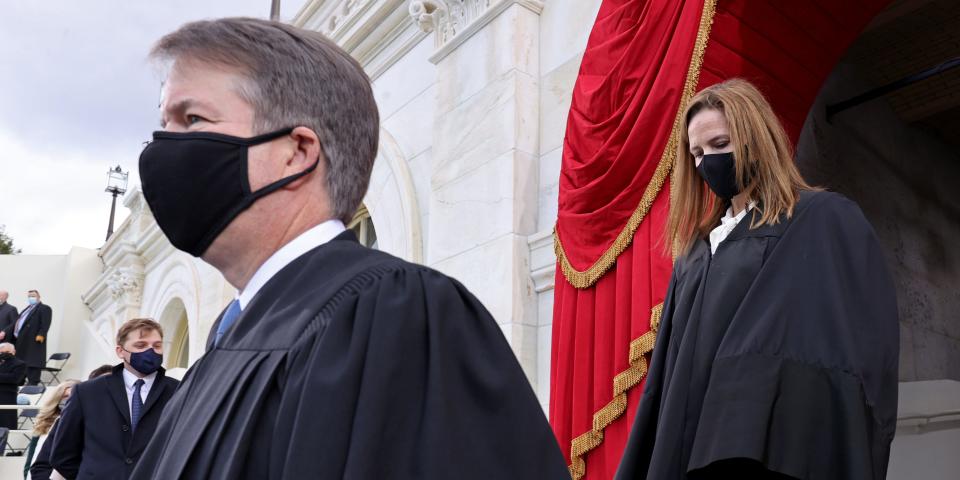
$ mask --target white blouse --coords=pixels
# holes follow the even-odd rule
[[[732,212],[732,207],[728,208],[725,214],[721,219],[721,224],[713,229],[709,235],[709,240],[711,248],[711,253],[714,254],[721,242],[725,240],[741,220],[746,216],[747,212],[755,207],[755,202],[751,201],[746,208],[741,211],[738,215],[734,216]]]

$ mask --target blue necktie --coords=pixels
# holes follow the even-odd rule
[[[134,384],[134,389],[132,397],[131,410],[131,420],[132,430],[135,430],[141,416],[143,405],[141,394],[141,388],[144,384],[144,379],[138,379]]]
[[[234,299],[228,307],[222,318],[218,327],[215,340],[214,345],[218,345],[225,332],[235,321],[240,316],[241,310],[238,300]]]

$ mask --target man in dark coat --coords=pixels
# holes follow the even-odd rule
[[[24,381],[26,365],[21,361],[15,357],[15,347],[9,343],[0,343],[0,404],[5,405],[15,405],[19,387]],[[17,410],[0,410],[0,428],[16,429],[17,425]]]
[[[49,464],[66,478],[93,478],[107,480],[119,480],[128,478],[143,450],[154,434],[163,410],[179,385],[177,380],[166,377],[162,367],[163,337],[161,325],[150,319],[135,319],[125,322],[118,331],[116,353],[124,362],[114,367],[112,373],[76,385],[56,428]]]
[[[35,290],[28,290],[28,306],[22,311],[13,325],[9,325],[0,335],[0,340],[4,340],[15,344],[17,357],[26,363],[26,376],[28,385],[37,385],[40,381],[41,369],[46,363],[46,337],[52,320],[52,309],[41,302],[39,292]]]
[[[17,308],[7,302],[8,300],[8,291],[0,291],[0,332],[6,330],[9,326],[14,325],[19,315]]]
[[[214,265],[240,292],[213,328],[212,349],[192,366],[134,472],[133,479],[273,479],[314,478],[399,479],[569,479],[562,455],[531,387],[497,323],[462,284],[438,272],[362,246],[344,226],[356,212],[368,186],[379,137],[378,115],[368,78],[355,60],[319,33],[253,18],[191,23],[160,40],[153,53],[173,63],[163,89],[161,107],[163,128],[140,156],[140,176],[145,197],[159,225],[173,245]]]

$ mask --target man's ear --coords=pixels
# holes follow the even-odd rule
[[[293,129],[290,135],[293,140],[293,148],[290,152],[286,162],[284,176],[296,175],[313,168],[312,174],[300,178],[288,184],[286,188],[295,189],[302,185],[306,178],[310,178],[318,174],[323,176],[326,168],[326,160],[319,137],[312,129],[301,126]]]
[[[297,171],[302,171],[310,167],[319,159],[321,163],[325,162],[322,146],[318,136],[312,129],[301,126],[294,128],[290,135],[294,139],[295,143],[293,155],[288,161],[288,165]]]

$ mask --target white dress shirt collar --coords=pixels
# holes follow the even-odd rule
[[[245,309],[248,304],[259,291],[270,279],[291,262],[313,249],[330,241],[346,229],[341,220],[333,219],[324,222],[304,232],[278,250],[259,267],[245,287],[237,296],[241,310]]]
[[[123,378],[125,386],[129,392],[132,392],[135,387],[134,383],[141,378],[130,372],[127,368],[123,368]],[[143,377],[144,384],[141,388],[141,391],[148,390],[155,380],[158,372],[155,372]]]
[[[745,217],[748,212],[756,206],[756,202],[750,201],[747,207],[743,209],[740,213],[734,216],[732,211],[732,207],[728,208],[725,214],[720,220],[721,223],[710,232],[709,239],[712,254],[715,254],[718,247],[732,232],[741,220]]]

